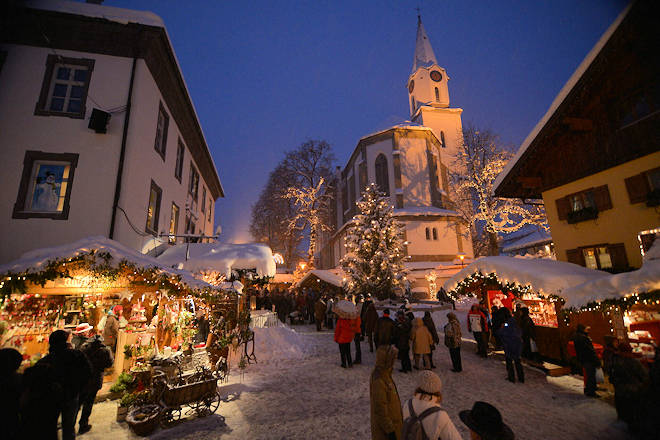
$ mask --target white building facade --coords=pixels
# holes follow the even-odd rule
[[[213,235],[214,202],[225,194],[162,20],[154,14],[90,4],[61,1],[32,1],[10,10],[13,16],[0,44],[0,159],[4,166],[0,204],[0,263],[8,262],[33,249],[64,244],[88,236],[100,235],[111,238],[141,252],[148,252],[184,233]]]

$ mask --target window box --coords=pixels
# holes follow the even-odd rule
[[[646,204],[649,208],[650,207],[660,206],[660,189],[655,189],[647,193],[646,200]]]
[[[596,219],[598,216],[598,209],[591,207],[586,207],[582,209],[577,211],[572,211],[568,212],[567,216],[567,220],[569,224],[573,224],[589,220]]]

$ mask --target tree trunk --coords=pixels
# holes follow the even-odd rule
[[[488,255],[491,256],[495,256],[499,255],[498,238],[496,233],[488,231],[487,233],[488,237]]]

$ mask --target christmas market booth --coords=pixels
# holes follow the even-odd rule
[[[570,339],[580,323],[591,328],[590,334],[597,350],[601,350],[607,338],[612,337],[631,342],[638,354],[648,358],[652,356],[651,343],[659,342],[660,314],[660,258],[649,256],[640,270],[613,275],[606,272],[589,269],[573,264],[551,260],[502,257],[487,257],[478,259],[443,285],[453,297],[469,294],[474,295],[490,309],[494,305],[506,307],[515,312],[516,308],[527,307],[535,324],[536,343],[541,356],[566,363],[574,354],[571,348]]]
[[[314,269],[309,271],[296,283],[296,287],[306,288],[316,290],[334,295],[339,295],[344,293],[343,286],[346,282],[342,271],[339,269],[328,270]]]
[[[227,340],[237,326],[240,314],[237,299],[237,292],[226,285],[213,285],[194,277],[187,271],[171,268],[148,256],[139,253],[105,237],[90,237],[67,245],[31,251],[16,261],[0,267],[0,291],[2,295],[2,305],[0,309],[0,346],[18,349],[23,355],[25,366],[32,364],[48,352],[48,335],[56,329],[68,329],[75,333],[89,332],[103,335],[106,342],[113,350],[115,360],[114,371],[108,378],[116,379],[122,371],[144,368],[149,360],[156,358],[162,361],[177,354],[189,354],[205,350],[218,319],[222,325],[221,339]]]

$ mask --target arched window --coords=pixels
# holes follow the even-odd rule
[[[436,86],[435,88],[435,98],[438,103],[439,101],[439,90]]]
[[[432,232],[433,234],[433,240],[438,240],[437,228],[433,228]]]
[[[427,228],[425,228],[426,239],[428,240],[432,239],[430,237],[430,230],[427,226]]]
[[[414,113],[416,109],[415,107],[416,105],[414,97],[411,97],[411,113]]]
[[[388,165],[385,155],[381,153],[377,157],[375,163],[375,171],[376,183],[380,190],[388,196],[390,195],[389,188]]]
[[[444,131],[441,131],[441,140],[440,138],[441,142],[442,148],[446,148],[445,138]]]

